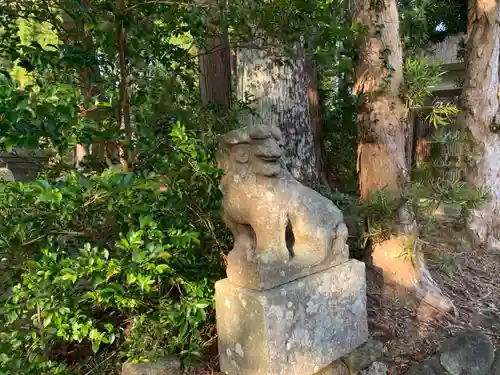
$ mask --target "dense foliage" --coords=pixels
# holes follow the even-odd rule
[[[161,355],[179,353],[188,360],[200,355],[204,343],[210,340],[212,334],[209,322],[213,320],[213,282],[224,275],[220,254],[227,244],[218,212],[221,192],[217,188],[218,172],[211,163],[210,145],[203,144],[182,126],[176,123],[170,133],[171,145],[176,151],[164,156],[156,172],[121,172],[111,168],[99,174],[89,174],[73,171],[60,173],[58,177],[42,176],[35,182],[1,184],[0,189],[1,236],[0,245],[4,263],[2,290],[9,289],[3,309],[5,316],[2,347],[10,349],[2,359],[0,367],[5,373],[53,373],[53,367],[43,370],[42,366],[48,366],[47,359],[64,358],[67,353],[85,351],[87,346],[95,353],[112,349],[132,360],[142,360]]]

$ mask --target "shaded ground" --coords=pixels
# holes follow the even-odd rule
[[[428,260],[428,265],[435,280],[441,288],[444,294],[453,300],[456,310],[452,313],[439,317],[428,306],[424,308],[410,304],[403,299],[382,291],[381,278],[372,268],[368,272],[368,296],[370,328],[373,336],[385,342],[390,375],[401,375],[414,363],[433,355],[443,340],[458,331],[469,328],[480,330],[486,333],[498,348],[500,345],[500,283],[498,282],[500,273],[500,254],[488,254],[482,250],[471,250],[463,234],[452,221],[438,218],[426,229],[426,234],[422,234],[423,248]]]

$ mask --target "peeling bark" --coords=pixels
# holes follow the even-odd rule
[[[238,49],[237,54],[237,93],[239,98],[243,100],[247,95],[251,95],[255,100],[252,105],[257,115],[249,115],[242,121],[249,125],[263,123],[278,126],[282,131],[284,143],[284,161],[291,174],[299,181],[307,185],[312,185],[318,181],[314,141],[310,115],[307,89],[304,72],[304,61],[303,54],[299,53],[289,61],[282,61],[282,54],[275,49],[271,51],[256,47]]]
[[[398,195],[408,178],[404,150],[404,124],[406,116],[406,109],[399,95],[399,89],[403,79],[403,68],[402,51],[399,35],[398,17],[395,0],[382,0],[375,3],[368,0],[361,0],[358,8],[357,19],[364,25],[368,26],[368,34],[362,38],[360,45],[360,59],[357,67],[354,92],[364,96],[364,100],[358,113],[361,140],[358,149],[358,168],[360,176],[360,189],[362,198],[366,198],[371,190],[385,189],[389,192]],[[381,29],[377,35],[377,27]]]
[[[367,31],[359,40],[359,60],[357,65],[354,92],[362,95],[363,101],[358,112],[358,120],[360,128],[360,140],[358,148],[358,167],[361,199],[369,198],[371,192],[383,189],[396,200],[401,198],[402,190],[409,178],[405,154],[405,127],[407,116],[407,110],[399,95],[399,90],[403,81],[403,57],[400,39],[398,14],[395,0],[359,0],[354,14],[356,20],[366,27]],[[419,251],[416,240],[417,236],[417,226],[408,206],[403,204],[399,211],[399,220],[394,225],[392,237],[387,240],[375,241],[372,251],[372,264],[381,270],[388,285],[394,284],[414,293],[420,298],[440,309],[447,311],[452,307],[451,302],[443,296],[426,267],[423,256]]]
[[[468,134],[472,147],[471,161],[467,168],[466,177],[469,182],[480,188],[484,189],[491,194],[492,200],[478,209],[471,211],[468,218],[468,227],[479,244],[491,248],[500,249],[500,135],[491,131],[491,127],[496,120],[499,107],[498,91],[499,87],[499,78],[498,74],[500,45],[500,5],[494,0],[469,0],[467,34],[467,72],[463,85],[460,101],[461,109],[457,121]]]

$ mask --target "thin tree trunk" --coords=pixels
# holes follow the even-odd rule
[[[500,6],[496,0],[470,0],[468,9],[467,42],[467,72],[463,86],[460,101],[461,110],[457,122],[467,131],[472,147],[472,157],[467,169],[466,177],[469,182],[491,194],[492,200],[475,210],[471,211],[468,220],[468,227],[479,244],[491,248],[500,249],[500,135],[491,131],[491,127],[496,120],[500,103],[498,98],[499,82],[498,72],[499,66],[500,36]]]
[[[360,189],[362,199],[368,198],[370,190],[386,189],[390,194],[399,195],[408,178],[404,150],[404,123],[406,116],[406,109],[399,95],[399,88],[403,80],[402,69],[402,51],[399,35],[399,29],[396,5],[394,0],[384,0],[375,2],[367,0],[361,0],[357,18],[364,25],[369,27],[369,34],[363,38],[360,47],[360,60],[357,68],[354,92],[364,94],[364,101],[358,113],[358,119],[360,126],[360,143],[358,149],[358,164],[360,179]],[[382,28],[377,35],[377,26]]]
[[[101,165],[107,165],[120,163],[124,164],[119,155],[121,151],[117,142],[113,141],[105,141],[93,139],[90,148],[82,144],[77,144],[73,153],[73,163],[78,169],[86,156],[89,152]],[[83,21],[71,18],[68,14],[64,14],[64,41],[66,44],[79,45],[84,49],[89,56],[97,56],[91,32],[85,30]],[[99,70],[99,66],[96,64],[83,68],[79,73],[79,77],[82,94],[86,101],[102,94],[102,89],[101,74]],[[85,110],[84,116],[96,121],[100,121],[107,117],[116,116],[111,110],[97,110],[89,111]]]
[[[119,98],[118,114],[117,118],[119,126],[123,125],[125,136],[125,143],[123,149],[125,163],[122,164],[124,170],[129,170],[133,168],[134,160],[132,138],[133,134],[131,121],[130,108],[130,97],[128,81],[128,72],[126,58],[126,36],[122,21],[118,19],[117,24],[116,39],[118,51],[120,79]],[[124,14],[126,10],[125,0],[117,0],[116,5],[119,11]]]
[[[329,186],[328,180],[325,167],[325,162],[326,158],[325,151],[323,144],[322,123],[320,112],[320,96],[318,90],[318,84],[317,79],[318,75],[315,63],[312,57],[305,53],[305,74],[309,105],[309,109],[313,135],[315,151],[317,174],[319,176],[319,180],[325,185]]]
[[[93,41],[90,32],[85,30],[83,21],[72,19],[68,14],[64,14],[64,27],[65,33],[63,39],[66,44],[81,44],[86,52],[95,57],[95,51]],[[93,97],[100,94],[100,88],[99,84],[100,78],[100,73],[98,67],[94,66],[89,66],[80,70],[79,75],[80,85],[83,97],[87,100],[89,100]],[[87,147],[81,144],[77,144],[73,153],[73,163],[78,169],[88,153]],[[98,146],[93,148],[98,149],[100,157],[97,158],[100,160],[104,160],[104,149],[100,150]]]
[[[282,61],[283,54],[276,48],[267,50],[259,46],[237,49],[237,68],[238,76],[237,93],[239,98],[244,100],[248,94],[255,99],[252,105],[256,111],[256,115],[250,115],[243,119],[248,125],[264,123],[279,127],[283,135],[284,145],[284,161],[291,174],[299,181],[307,185],[312,185],[318,182],[314,140],[311,121],[306,83],[304,77],[304,62],[303,53],[298,53],[289,61]]]
[[[396,0],[359,0],[354,18],[367,28],[367,33],[363,35],[359,42],[359,61],[357,66],[354,92],[363,96],[363,101],[358,112],[358,120],[360,128],[360,140],[358,148],[358,167],[361,199],[369,199],[372,192],[384,189],[389,196],[397,200],[402,199],[402,191],[409,178],[406,165],[404,131],[407,114],[407,110],[399,95],[399,90],[403,81],[403,56],[399,33],[399,24]],[[408,206],[403,201],[399,211],[399,218],[392,231],[392,236],[388,239],[374,241],[372,255],[373,266],[381,269],[388,286],[395,285],[407,291],[415,292],[418,297],[442,310],[449,310],[452,305],[442,294],[427,269],[422,255],[418,250],[416,223]]]

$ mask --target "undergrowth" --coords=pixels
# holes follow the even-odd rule
[[[0,183],[0,250],[2,258],[2,329],[0,336],[0,373],[19,374],[70,374],[92,351],[102,359],[113,353],[116,358],[126,358],[131,361],[143,361],[170,354],[178,354],[187,362],[201,358],[204,345],[212,340],[214,317],[214,281],[223,277],[224,270],[219,253],[229,246],[227,233],[219,216],[221,193],[217,186],[219,172],[212,163],[212,145],[202,142],[178,123],[171,128],[170,141],[176,153],[166,155],[154,170],[127,173],[111,168],[99,174],[72,171],[62,173],[56,178],[51,174],[32,182]]]

